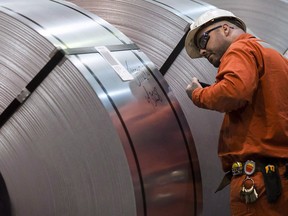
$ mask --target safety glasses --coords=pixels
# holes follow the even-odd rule
[[[205,49],[207,45],[208,41],[210,37],[209,33],[217,29],[222,27],[222,25],[218,26],[217,26],[203,33],[203,34],[199,39],[197,43],[194,44],[200,49]]]

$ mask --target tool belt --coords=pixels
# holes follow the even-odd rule
[[[268,159],[266,160],[256,160],[258,161],[248,160],[244,163],[240,162],[234,162],[231,167],[230,171],[226,173],[215,193],[221,190],[230,184],[232,177],[235,176],[245,175],[248,177],[252,176],[256,172],[261,172],[263,176],[265,185],[266,193],[269,202],[272,203],[276,201],[281,194],[282,190],[281,182],[279,173],[278,168],[280,164],[285,164],[286,168],[286,171],[284,175],[288,180],[288,164],[286,160],[280,160]]]

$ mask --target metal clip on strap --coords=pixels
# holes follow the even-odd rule
[[[31,93],[28,89],[24,88],[16,98],[20,103],[22,103],[29,97]]]

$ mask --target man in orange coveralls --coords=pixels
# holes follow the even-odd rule
[[[287,216],[288,212],[288,91],[288,60],[265,42],[247,33],[245,23],[228,10],[214,9],[203,13],[191,26],[185,42],[186,51],[191,58],[204,57],[218,69],[215,83],[207,87],[202,87],[195,76],[185,90],[196,106],[225,113],[219,140],[218,153],[222,163],[223,169],[230,181],[230,203],[232,215]]]

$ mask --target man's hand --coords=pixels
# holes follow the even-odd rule
[[[193,91],[197,88],[202,88],[201,84],[199,83],[197,78],[195,77],[193,77],[192,80],[191,84],[189,84],[186,88],[186,92],[189,98],[192,99],[192,95]]]

